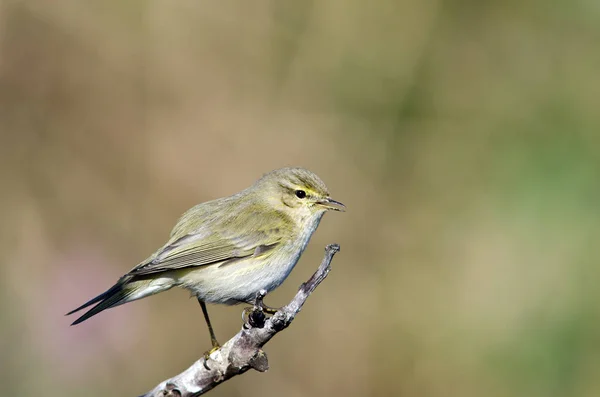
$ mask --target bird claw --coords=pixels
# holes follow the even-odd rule
[[[246,325],[250,328],[262,328],[264,325],[266,317],[264,313],[274,315],[279,309],[270,307],[264,304],[263,300],[267,293],[268,292],[263,289],[257,292],[256,297],[254,301],[253,307],[247,307],[243,309],[242,315],[242,319],[245,325]]]
[[[246,328],[260,328],[264,327],[264,325],[266,318],[264,311],[259,307],[247,307],[243,309],[242,315],[242,319]]]
[[[203,366],[204,366],[206,370],[210,370],[207,363],[210,358],[210,355],[220,349],[220,346],[218,345],[216,346],[212,346],[214,347],[210,350],[205,352],[203,356],[204,360]]]

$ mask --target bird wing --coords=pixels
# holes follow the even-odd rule
[[[203,227],[191,233],[173,239],[146,261],[140,264],[130,271],[128,275],[138,276],[190,267],[196,267],[225,262],[252,256],[264,255],[286,239],[286,235],[280,227],[267,227],[263,219],[261,223],[260,217],[235,231],[230,228],[215,228]],[[226,230],[219,232],[210,231],[211,229]]]

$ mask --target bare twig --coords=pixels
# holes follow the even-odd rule
[[[266,354],[261,348],[276,334],[289,326],[299,312],[308,297],[327,275],[331,269],[330,264],[334,255],[339,251],[340,247],[336,243],[326,246],[324,257],[318,269],[308,281],[302,284],[291,302],[279,309],[272,317],[265,319],[262,300],[266,294],[264,290],[257,293],[256,302],[241,331],[228,341],[218,350],[211,354],[207,363],[203,357],[197,361],[188,369],[172,378],[162,382],[151,391],[140,397],[195,397],[201,395],[234,376],[242,374],[251,368],[264,373],[268,368],[268,362]]]

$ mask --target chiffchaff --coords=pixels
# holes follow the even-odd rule
[[[200,204],[185,212],[172,231],[168,242],[151,256],[120,278],[113,287],[69,313],[74,313],[91,305],[97,304],[75,321],[72,325],[80,323],[104,310],[176,287],[186,288],[196,296],[201,306],[210,332],[213,349],[219,346],[211,326],[205,303],[233,304],[253,301],[259,290],[273,291],[285,280],[299,259],[326,210],[344,211],[344,205],[330,198],[328,189],[316,174],[301,168],[283,168],[268,173],[248,188],[234,195]]]

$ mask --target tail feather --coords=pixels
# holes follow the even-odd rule
[[[71,311],[65,314],[67,315],[67,316],[75,313],[92,305],[105,299],[109,297],[120,290],[122,288],[122,284],[121,283],[117,283],[112,287],[108,290],[92,299],[82,305]]]
[[[71,325],[76,325],[107,309],[170,289],[174,284],[171,280],[167,281],[165,279],[159,280],[144,279],[133,280],[130,278],[123,277],[112,287],[106,291],[77,308],[66,314],[69,315],[95,304],[97,304],[80,317],[74,321]]]
[[[121,284],[120,288],[116,289],[111,292],[112,288],[103,294],[102,295],[106,294],[98,304],[89,310],[73,322],[71,325],[76,325],[105,310],[119,305],[125,303],[129,301],[129,296],[136,291],[133,289],[126,289]]]

